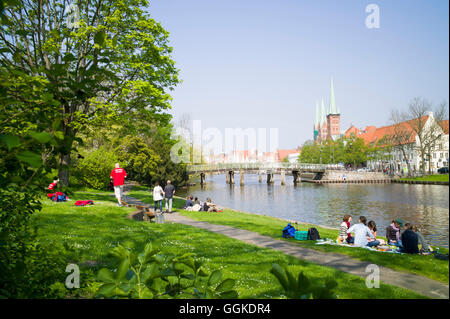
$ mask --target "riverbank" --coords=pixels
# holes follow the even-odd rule
[[[336,291],[339,299],[391,299],[424,298],[424,296],[409,290],[382,283],[378,289],[368,289],[363,278],[296,258],[272,249],[258,247],[205,230],[194,227],[173,223],[157,224],[130,220],[125,217],[135,208],[118,207],[112,192],[74,192],[69,202],[56,203],[43,199],[43,210],[34,216],[33,223],[38,226],[38,243],[45,245],[67,245],[70,249],[60,251],[60,256],[68,263],[76,263],[80,268],[80,288],[67,291],[65,298],[94,298],[100,283],[96,276],[98,270],[104,267],[111,269],[116,265],[114,257],[109,254],[110,250],[118,244],[130,243],[138,252],[150,241],[163,252],[177,254],[194,253],[196,258],[201,259],[205,266],[205,270],[209,272],[218,269],[222,271],[224,278],[231,278],[236,280],[235,288],[239,294],[239,298],[252,299],[269,299],[286,298],[278,281],[269,271],[274,263],[285,266],[296,275],[301,271],[313,281],[320,281],[328,277],[334,278],[338,284]],[[96,205],[83,207],[74,207],[74,200],[93,200]],[[138,190],[141,197],[149,198],[149,193],[142,188]],[[183,203],[178,198],[175,202],[176,206]]]
[[[400,182],[405,182],[424,183],[430,183],[437,182],[440,184],[444,185],[448,185],[449,183],[449,174],[439,174],[437,175],[431,175],[418,177],[410,178],[401,178],[397,181]]]
[[[449,262],[436,259],[431,255],[426,256],[422,255],[405,255],[375,252],[360,248],[351,248],[339,246],[325,245],[317,245],[311,241],[297,241],[293,239],[281,239],[282,230],[287,224],[287,220],[268,216],[239,211],[227,208],[220,213],[192,212],[181,210],[179,208],[184,206],[184,199],[178,198],[173,202],[180,214],[196,220],[208,222],[213,224],[224,225],[256,232],[263,235],[282,240],[287,240],[297,245],[325,252],[338,253],[363,261],[370,262],[399,271],[407,272],[427,277],[448,284],[449,280]],[[297,230],[307,230],[312,227],[316,227],[322,237],[336,239],[339,231],[333,228],[321,226],[309,223],[303,223],[299,221],[294,225]],[[128,195],[144,202],[152,204],[152,199],[149,191],[144,187],[135,187]],[[433,246],[436,250],[438,247],[441,252],[448,253],[448,249],[443,247]]]

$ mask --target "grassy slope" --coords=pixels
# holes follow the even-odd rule
[[[179,253],[192,252],[204,260],[209,271],[220,268],[225,276],[237,279],[237,289],[241,298],[277,298],[281,296],[280,285],[269,272],[272,263],[289,264],[289,268],[297,274],[300,270],[314,278],[322,278],[331,276],[338,281],[337,295],[341,298],[422,298],[418,294],[404,289],[383,284],[379,289],[370,289],[366,288],[364,279],[329,268],[312,264],[270,249],[264,249],[235,240],[222,235],[191,227],[177,224],[160,224],[139,222],[128,220],[125,216],[134,209],[117,207],[114,198],[108,194],[75,192],[71,200],[92,199],[96,206],[74,207],[73,201],[64,203],[53,203],[45,200],[43,210],[35,216],[35,222],[39,228],[39,240],[43,243],[67,243],[75,248],[74,252],[61,251],[69,261],[80,265],[81,273],[81,289],[77,297],[92,297],[98,284],[94,276],[98,269],[106,266],[112,268],[112,260],[108,255],[108,251],[119,243],[130,241],[134,243],[137,249],[141,249],[149,240],[158,245],[166,252]],[[84,264],[88,262],[95,266]]]
[[[268,236],[279,239],[286,240],[301,246],[328,252],[332,252],[344,254],[360,260],[367,261],[401,271],[409,272],[428,277],[448,284],[449,280],[449,262],[436,259],[431,255],[426,256],[422,255],[402,255],[387,253],[375,252],[360,248],[351,248],[338,246],[324,245],[317,245],[311,241],[299,241],[292,239],[281,239],[282,229],[286,226],[287,222],[273,217],[239,212],[227,209],[220,213],[212,213],[198,212],[180,211],[180,213],[193,219],[249,230]],[[137,187],[129,195],[149,203],[152,202],[150,193],[141,187]],[[313,226],[317,228],[322,238],[327,238],[336,239],[338,235],[338,230],[331,229]],[[296,230],[307,230],[312,226],[309,224],[295,224]],[[175,207],[180,207],[184,204],[183,200],[177,199],[174,204]],[[448,253],[448,249],[440,248],[440,251]]]
[[[438,175],[432,175],[420,177],[410,178],[401,178],[401,180],[404,180],[409,181],[407,180],[414,181],[440,181],[449,182],[449,174],[440,174]]]

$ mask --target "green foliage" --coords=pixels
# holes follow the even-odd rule
[[[378,158],[382,152],[376,147],[371,147],[365,144],[364,140],[361,138],[352,136],[342,138],[336,141],[330,140],[323,141],[322,143],[306,143],[303,145],[301,153],[299,157],[299,162],[304,163],[318,163],[327,164],[338,163],[349,164],[356,166],[365,162],[370,159]]]
[[[106,189],[110,180],[110,174],[114,166],[114,164],[118,162],[118,158],[113,151],[109,151],[102,147],[103,148],[89,152],[82,158],[78,159],[73,168],[73,176],[79,185],[101,190],[102,189]]]
[[[279,264],[273,264],[270,271],[277,279],[281,285],[287,297],[294,299],[335,299],[336,295],[333,293],[333,289],[337,287],[337,282],[331,278],[327,278],[324,283],[313,282],[302,273],[301,271],[296,278],[286,267],[282,268]]]
[[[31,2],[22,0],[8,1],[9,10],[2,11],[0,32],[4,36],[0,37],[0,64],[6,67],[11,74],[22,72],[45,84],[46,89],[39,102],[55,101],[50,105],[54,108],[45,113],[51,121],[59,119],[58,134],[61,142],[55,150],[60,157],[59,174],[63,185],[68,182],[68,167],[73,144],[79,134],[91,126],[100,127],[107,121],[127,121],[132,125],[133,121],[129,121],[129,114],[136,114],[150,122],[156,117],[163,117],[161,113],[170,108],[171,97],[169,93],[178,83],[178,71],[171,57],[172,49],[169,45],[168,32],[157,22],[150,17],[147,10],[149,3],[145,0],[113,0],[97,1],[83,0],[76,3],[80,14],[76,29],[68,23],[67,9],[70,3],[63,1]],[[36,103],[29,109],[17,109],[14,104],[9,104],[11,109],[17,111],[15,117],[25,117],[34,125],[37,118],[32,114],[42,106]],[[34,90],[33,85],[27,86],[28,83],[16,81],[16,89]]]
[[[154,171],[158,165],[164,165],[167,163],[162,163],[158,154],[146,144],[142,138],[129,135],[120,140],[120,145],[114,150],[116,152],[122,167],[126,168],[128,179],[138,181],[143,183],[150,184],[152,180],[152,176]]]
[[[119,245],[112,250],[111,254],[118,259],[118,266],[115,272],[105,268],[100,269],[96,277],[104,283],[98,289],[98,297],[115,298],[125,297],[142,299],[173,298],[237,298],[238,294],[233,289],[236,280],[230,279],[222,280],[222,274],[218,269],[208,275],[202,268],[202,262],[194,260],[192,252],[178,256],[171,254],[161,254],[159,249],[154,249],[151,243],[147,243],[141,253],[135,254],[131,248]]]

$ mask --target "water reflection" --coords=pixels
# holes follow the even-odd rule
[[[264,177],[262,183],[258,183],[258,176],[247,174],[245,178],[245,185],[241,186],[237,183],[233,185],[226,184],[224,175],[208,176],[206,185],[202,187],[198,185],[182,190],[184,194],[191,194],[203,200],[210,196],[215,202],[235,209],[334,227],[338,227],[344,214],[348,213],[354,216],[355,221],[359,215],[364,215],[370,220],[374,220],[377,224],[379,234],[384,236],[385,229],[394,218],[398,217],[419,227],[426,238],[432,243],[448,247],[449,203],[449,187],[436,185],[382,184],[335,184],[317,185],[303,182],[294,187],[292,176],[286,176],[286,186],[280,185],[279,176],[275,176],[275,184],[267,184]]]

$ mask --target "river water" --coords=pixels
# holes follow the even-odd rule
[[[275,184],[267,185],[264,178],[260,184],[257,175],[246,174],[244,187],[239,185],[239,175],[235,176],[236,185],[232,186],[225,183],[225,175],[208,175],[206,179],[207,183],[202,188],[199,184],[177,191],[177,195],[189,195],[198,196],[202,202],[208,197],[212,198],[213,202],[223,206],[248,212],[338,228],[345,213],[353,216],[353,223],[357,222],[358,216],[363,215],[376,222],[379,235],[385,236],[385,230],[394,218],[400,218],[404,221],[417,225],[426,239],[433,244],[448,247],[449,231],[449,187],[440,185],[379,184],[323,184],[301,183],[294,187],[292,176],[286,176],[286,185],[281,186],[279,176],[275,176]]]

